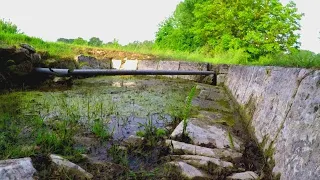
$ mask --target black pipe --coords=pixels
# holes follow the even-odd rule
[[[55,75],[60,76],[78,76],[99,75],[206,75],[215,74],[215,72],[213,71],[181,71],[161,70],[118,70],[110,69],[112,70],[106,69],[77,69],[73,70],[65,69],[61,69],[41,68],[35,68],[35,72],[40,73]]]

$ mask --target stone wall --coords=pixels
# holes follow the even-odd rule
[[[281,179],[288,179],[292,180],[299,179],[320,179],[320,82],[320,70],[315,70],[292,68],[270,67],[256,67],[232,66],[229,69],[226,79],[225,85],[243,109],[247,117],[247,121],[251,123],[255,135],[259,143],[266,142],[265,150],[273,148],[273,155],[275,166],[273,170],[274,173],[281,173]]]
[[[195,71],[214,71],[218,73],[225,73],[225,67],[224,65],[222,69],[222,65],[216,65],[214,66],[207,63],[199,63],[180,61],[153,60],[117,60],[113,59],[111,64],[112,64],[111,68],[115,69],[130,70],[175,70],[188,71],[186,70]],[[214,78],[213,76],[189,75],[183,75],[179,76],[175,75],[167,76],[169,75],[165,75],[163,76],[174,78],[179,78],[191,80],[201,82],[208,81],[206,80],[210,79],[211,83]]]

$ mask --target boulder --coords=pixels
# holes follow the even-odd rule
[[[184,162],[180,161],[177,162],[175,161],[171,162],[170,162],[167,164],[177,167],[181,172],[182,176],[189,179],[210,179],[210,176],[204,172]]]
[[[207,147],[224,149],[233,148],[239,152],[243,143],[224,127],[221,125],[214,122],[222,122],[231,123],[233,122],[228,122],[230,117],[228,117],[224,114],[211,112],[201,111],[199,116],[196,118],[191,118],[187,120],[188,122],[186,129],[186,131],[193,144]],[[172,139],[176,139],[182,136],[183,128],[183,120],[175,129],[172,133],[171,136]],[[232,136],[233,145],[232,146],[230,136]]]
[[[255,173],[251,171],[247,171],[245,172],[232,174],[232,175],[227,177],[228,180],[255,180],[259,178],[259,176]]]
[[[87,172],[79,166],[57,155],[51,154],[53,155],[50,155],[51,160],[54,164],[55,165],[60,169],[65,170],[71,173],[81,177],[82,178],[88,179],[92,179],[93,177],[93,175]]]
[[[237,159],[243,156],[242,155],[242,154],[238,152],[234,151],[230,149],[214,149],[198,146],[181,142],[172,140],[166,140],[166,145],[170,148],[173,153],[178,154],[196,155],[210,157],[221,159]]]
[[[36,169],[33,167],[31,158],[23,158],[21,159],[16,159],[4,160],[0,161],[0,179],[3,180],[23,179],[24,180],[32,180],[33,178],[34,173],[36,173]]]
[[[142,144],[144,140],[144,138],[138,136],[132,135],[131,135],[123,141],[126,146],[138,146],[142,145]]]
[[[25,44],[20,44],[20,48],[21,47],[29,51],[30,53],[31,54],[36,53],[35,47],[34,49],[31,45]]]

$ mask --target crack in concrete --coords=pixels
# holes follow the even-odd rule
[[[245,93],[243,94],[242,98],[243,100],[245,96],[246,98],[248,88],[252,81],[253,77],[256,73],[257,70],[255,66],[254,69],[254,73],[251,74],[253,75],[251,75],[248,83],[246,87]]]

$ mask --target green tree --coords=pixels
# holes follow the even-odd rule
[[[92,37],[92,39],[91,37],[88,43],[88,45],[93,46],[98,46],[96,47],[102,46],[103,42],[103,41],[96,37]]]
[[[57,39],[57,42],[61,42],[71,44],[74,42],[74,39],[58,38],[60,39]]]
[[[185,0],[179,4],[173,16],[160,25],[159,30],[156,35],[156,45],[162,48],[168,48],[176,50],[180,50],[195,51],[200,49],[204,52],[214,55],[215,52],[226,51],[232,49],[242,49],[252,57],[250,58],[258,59],[258,57],[267,54],[293,50],[299,47],[300,44],[298,43],[299,35],[296,31],[300,29],[299,21],[302,15],[298,13],[294,3],[290,2],[285,6],[280,3],[279,0],[232,0],[228,1],[224,0]]]
[[[89,43],[87,41],[80,37],[76,38],[78,39],[74,39],[73,44],[80,45],[86,45]]]
[[[13,34],[17,34],[21,32],[20,31],[17,27],[16,25],[15,25],[11,22],[3,20],[0,19],[0,32]]]

